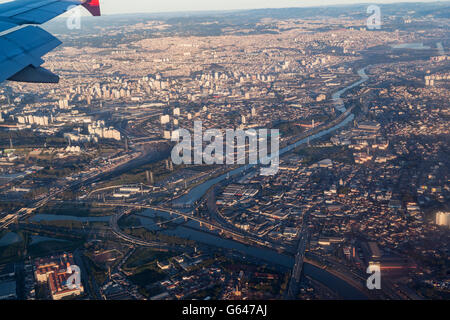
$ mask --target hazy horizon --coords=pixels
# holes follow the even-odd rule
[[[203,0],[192,0],[188,2],[181,0],[167,0],[163,2],[154,3],[150,3],[139,0],[127,0],[126,2],[122,0],[100,0],[102,13],[103,15],[123,14],[146,13],[194,12],[199,11],[224,11],[239,10],[262,9],[278,8],[301,7],[316,7],[332,5],[381,4],[404,3],[422,3],[445,2],[450,2],[441,0],[423,0],[419,1],[409,0],[396,0],[366,1],[344,0],[322,0],[316,1],[302,0],[298,1],[294,0],[229,0],[225,3],[223,2]],[[0,0],[0,3],[12,2],[16,0]]]

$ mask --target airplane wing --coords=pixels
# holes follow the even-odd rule
[[[59,40],[41,28],[33,25],[42,24],[62,14],[76,6],[83,5],[93,16],[100,16],[100,9],[99,0],[17,0],[12,2],[0,4],[0,83],[6,80],[37,83],[59,83],[59,77],[40,66],[44,63],[43,56],[61,44]]]

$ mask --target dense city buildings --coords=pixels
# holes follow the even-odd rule
[[[314,8],[136,16],[106,17],[100,20],[81,19],[83,32],[68,31],[62,19],[45,26],[65,44],[45,57],[45,67],[61,76],[60,84],[1,83],[0,91],[0,299],[211,300],[314,299],[450,299],[449,261],[450,225],[449,155],[450,78],[448,3],[382,5],[382,28],[371,30],[367,24],[366,5]],[[175,164],[170,154],[183,129],[194,134],[194,124],[201,122],[204,131],[214,129],[225,136],[226,130],[279,130],[280,162],[275,175],[260,175],[261,164]],[[370,289],[367,270],[380,269],[382,289]],[[81,268],[81,286],[70,290],[67,280],[74,274],[73,265]],[[250,150],[251,133],[240,148]],[[209,142],[200,140],[202,150]]]

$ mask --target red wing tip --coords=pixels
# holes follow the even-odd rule
[[[99,0],[89,0],[82,4],[93,16],[101,16],[101,13]]]

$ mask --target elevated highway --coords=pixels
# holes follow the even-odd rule
[[[257,238],[242,234],[234,230],[216,224],[212,222],[195,216],[191,213],[187,213],[167,208],[148,205],[133,204],[121,203],[97,203],[96,205],[102,206],[123,207],[138,209],[149,209],[168,213],[171,215],[176,215],[182,217],[187,221],[189,220],[198,222],[202,226],[206,227],[212,231],[215,230],[219,231],[223,235],[227,235],[231,237],[236,240],[246,243],[250,243],[255,244],[262,246],[268,246],[267,242],[264,242]],[[117,227],[114,232],[124,235]],[[115,219],[115,224],[117,225],[117,222],[123,214],[120,217],[117,215],[113,217],[119,217]],[[271,245],[269,243],[269,247],[273,249]],[[126,237],[123,239],[126,240]]]
[[[309,239],[309,232],[304,225],[301,231],[301,237],[297,248],[297,252],[295,257],[295,261],[287,291],[286,298],[290,300],[295,299],[298,293],[301,279],[301,275],[303,270],[303,266],[305,261],[305,254],[307,246]]]

